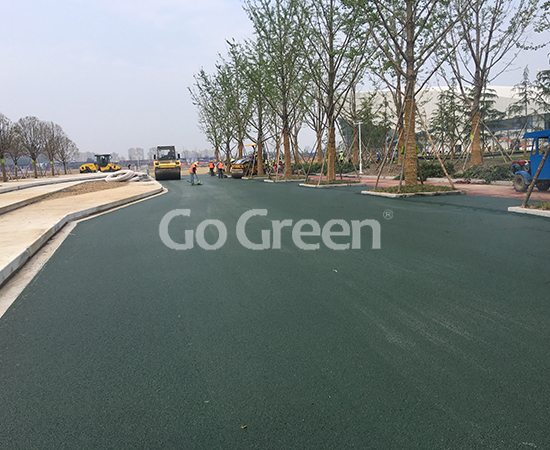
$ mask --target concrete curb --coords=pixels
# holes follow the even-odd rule
[[[533,215],[550,218],[550,211],[526,208],[518,207],[508,207],[508,211],[511,212],[519,213],[524,214]]]
[[[400,194],[396,194],[383,192],[365,191],[361,191],[361,194],[391,198],[411,197],[424,196],[430,196],[453,195],[465,195],[468,193],[464,190],[458,190],[454,191],[448,191],[428,192],[410,193]]]
[[[262,181],[269,183],[277,183],[294,182],[304,182],[305,180],[305,179],[287,180],[275,180],[265,179]]]
[[[52,184],[57,184],[70,182],[81,181],[86,181],[93,180],[102,179],[106,178],[108,174],[99,174],[94,176],[88,176],[83,180],[78,180],[75,175],[75,178],[59,179],[55,180],[55,179],[46,180],[38,182],[28,183],[2,188],[0,188],[0,194],[14,191],[24,189],[41,186]]]
[[[336,184],[324,185],[314,185],[302,183],[299,184],[299,186],[313,188],[327,188],[342,187],[357,186],[361,186],[364,184],[362,183],[359,182],[355,183]]]
[[[466,184],[479,185],[486,184],[504,186],[513,186],[513,181],[493,181],[488,183],[483,179],[468,179],[463,178],[457,179],[451,178],[453,183],[462,184]],[[446,178],[427,178],[426,181],[431,182],[444,183],[449,184],[448,179]]]
[[[130,203],[155,195],[163,191],[163,187],[159,186],[153,190],[116,201],[100,205],[80,211],[68,214],[61,219],[13,260],[0,270],[0,287],[18,270],[56,233],[68,223],[72,221],[79,220],[92,215],[96,214]]]

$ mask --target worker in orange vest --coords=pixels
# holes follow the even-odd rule
[[[218,178],[223,178],[223,163],[224,162],[220,161],[218,163]]]
[[[191,185],[195,185],[195,179],[197,171],[198,164],[198,160],[197,162],[192,163],[189,170],[190,177],[190,181]]]
[[[215,162],[211,161],[209,163],[210,174],[211,176],[215,176],[214,169],[214,163]]]

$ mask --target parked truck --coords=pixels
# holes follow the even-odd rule
[[[547,130],[525,133],[523,139],[532,139],[532,142],[529,160],[521,160],[513,161],[511,168],[511,172],[513,176],[513,184],[516,191],[523,192],[527,190],[543,158],[545,152],[549,143],[550,133],[550,129]],[[545,163],[540,173],[535,186],[542,191],[547,191],[550,187],[550,157]]]

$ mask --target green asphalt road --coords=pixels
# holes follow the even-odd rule
[[[360,195],[361,188],[310,189],[291,184],[200,177],[204,185],[193,187],[183,180],[163,182],[169,193],[80,223],[0,321],[0,449],[417,449],[550,449],[550,220],[506,212],[517,200],[466,196],[397,200]],[[320,250],[306,251],[295,248],[289,227],[283,230],[281,250],[246,250],[235,237],[235,225],[245,210],[268,209],[268,216],[251,218],[246,231],[250,241],[260,242],[261,230],[271,229],[271,220],[315,219],[322,225],[331,219],[380,221],[381,249],[373,250],[370,229],[363,229],[361,250],[334,251],[321,244]],[[176,217],[169,227],[171,239],[183,243],[186,229],[195,230],[204,219],[220,219],[228,228],[227,242],[220,250],[170,250],[160,241],[159,224],[166,212],[189,208],[191,217]],[[212,244],[217,238],[217,231],[209,225],[204,238]]]

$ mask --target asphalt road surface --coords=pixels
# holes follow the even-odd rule
[[[359,195],[361,188],[309,189],[292,184],[201,177],[203,185],[194,187],[185,181],[165,181],[169,193],[80,223],[0,321],[0,449],[469,449],[550,449],[550,220],[505,212],[518,200],[465,196],[396,200]],[[361,228],[361,249],[331,250],[319,236],[301,237],[305,244],[320,244],[317,250],[301,250],[294,242],[291,226],[281,229],[280,249],[250,250],[236,237],[236,225],[244,212],[265,208],[268,215],[251,217],[245,228],[248,241],[261,244],[263,231],[273,230],[273,221],[313,219],[322,227],[331,219],[379,222],[382,248],[373,250],[374,234],[368,226]],[[162,218],[174,209],[190,209],[189,217],[175,216],[166,229],[173,244],[186,245],[186,230],[196,232],[193,249],[173,251],[162,242],[159,231]],[[226,243],[217,250],[203,249],[221,242],[216,226],[202,221],[219,220],[227,229]],[[332,237],[335,244],[351,243],[349,236]]]

